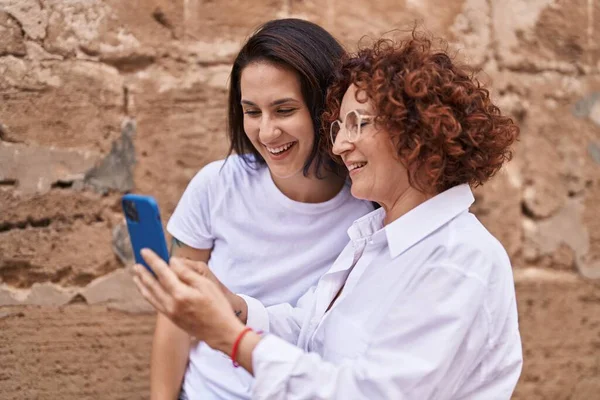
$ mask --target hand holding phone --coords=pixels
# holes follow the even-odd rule
[[[122,197],[122,206],[126,221],[136,263],[143,265],[149,271],[154,275],[154,273],[141,256],[140,251],[145,248],[151,249],[153,251],[166,262],[169,263],[169,254],[160,216],[159,208],[157,203],[153,197],[149,196],[128,194]]]

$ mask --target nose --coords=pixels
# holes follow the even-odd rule
[[[336,136],[334,143],[333,142],[332,152],[336,155],[340,156],[345,153],[352,150],[354,148],[354,144],[348,141],[344,126],[342,127]]]
[[[282,130],[277,126],[275,121],[270,118],[266,116],[264,116],[261,122],[259,136],[261,142],[265,144],[271,143],[277,139],[282,134]]]

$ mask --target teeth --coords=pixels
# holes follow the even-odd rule
[[[367,164],[365,163],[367,162],[364,162],[360,163],[355,163],[348,166],[348,170],[351,171],[358,168],[362,167]]]
[[[269,152],[273,154],[277,154],[282,152],[290,148],[294,143],[295,142],[292,142],[285,145],[275,148],[266,147]]]

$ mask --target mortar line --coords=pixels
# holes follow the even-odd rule
[[[488,7],[488,21],[489,35],[490,47],[489,52],[491,52],[491,59],[495,61],[499,69],[502,69],[499,61],[498,52],[495,34],[494,19],[494,11],[493,7],[492,0],[486,0]]]
[[[282,6],[281,13],[282,13],[284,18],[289,18],[290,14],[291,6],[291,0],[284,0]]]
[[[335,26],[336,7],[335,0],[329,0],[327,1],[326,16],[326,21],[328,29],[334,30]]]
[[[587,0],[588,18],[588,24],[587,28],[588,44],[587,48],[588,56],[588,62],[592,70],[594,66],[593,63],[593,49],[594,43],[593,45],[594,17],[594,0]]]
[[[188,42],[187,35],[188,20],[189,14],[188,10],[189,8],[189,0],[184,0],[183,5],[183,41],[186,46]]]

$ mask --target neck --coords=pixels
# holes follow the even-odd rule
[[[421,204],[433,196],[429,195],[410,186],[393,201],[386,203],[380,203],[386,214],[384,221],[384,225],[387,225]]]
[[[292,200],[305,203],[321,203],[330,200],[338,194],[344,185],[344,179],[333,173],[323,171],[321,175],[322,179],[317,178],[316,173],[312,172],[305,177],[302,170],[292,177],[286,178],[281,178],[271,175],[276,187],[285,195]]]

